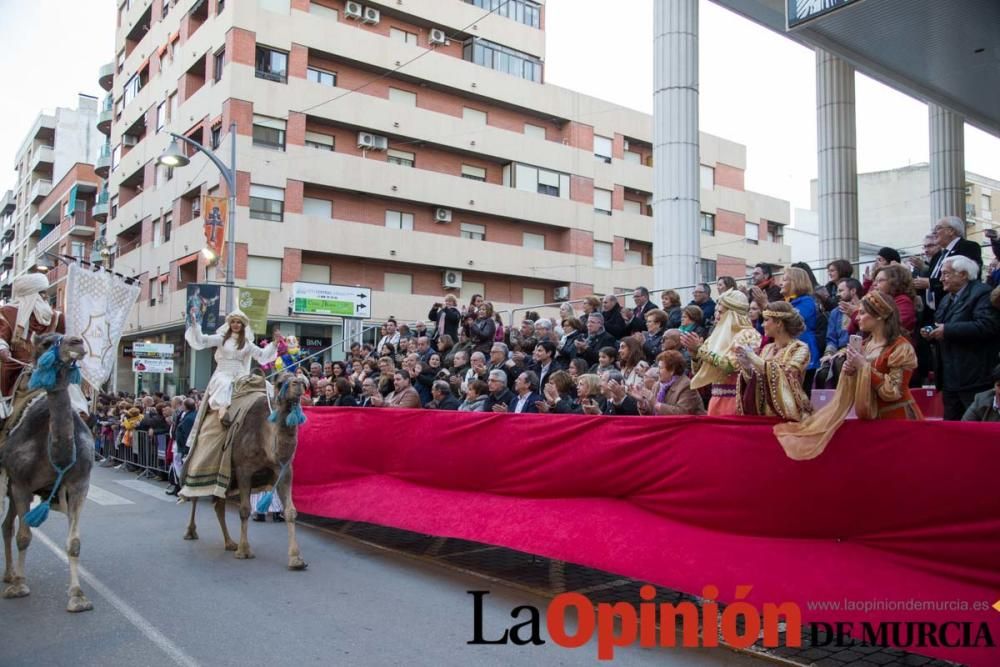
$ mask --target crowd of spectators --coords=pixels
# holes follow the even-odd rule
[[[1000,349],[1000,241],[989,233],[994,259],[984,268],[981,246],[964,238],[965,225],[959,218],[942,218],[926,238],[922,254],[905,258],[895,249],[883,248],[859,278],[848,260],[830,262],[823,285],[804,262],[785,267],[758,263],[747,280],[723,275],[714,285],[697,284],[691,301],[684,305],[676,290],[660,292],[658,308],[646,287],[635,288],[629,305],[613,295],[587,297],[577,304],[562,303],[555,319],[529,312],[510,328],[478,294],[465,306],[451,293],[432,305],[426,322],[402,324],[390,318],[374,345],[354,343],[346,360],[312,364],[297,371],[308,376],[312,390],[308,400],[312,405],[411,408],[481,412],[537,412],[640,415],[704,414],[767,414],[798,422],[813,412],[809,397],[815,388],[836,389],[845,373],[852,377],[870,365],[876,394],[886,403],[913,403],[908,388],[933,383],[942,393],[945,419],[1000,419],[1000,388],[994,396]],[[871,417],[921,418],[919,410],[887,410]],[[889,367],[883,351],[892,348],[907,367]],[[710,381],[698,381],[698,369],[711,364]]]

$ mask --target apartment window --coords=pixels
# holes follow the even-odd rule
[[[629,200],[625,199],[623,203],[624,211],[626,214],[642,215],[642,203],[637,201]]]
[[[525,123],[524,128],[524,134],[533,138],[542,140],[546,140],[546,131],[544,127],[531,124]]]
[[[412,213],[407,213],[391,210],[386,210],[385,215],[385,228],[412,231],[414,226],[414,217]]]
[[[637,164],[641,164],[641,154],[633,151],[626,150],[624,153],[624,160],[627,162]]]
[[[115,171],[119,165],[122,153],[122,148],[121,144],[117,144],[114,148],[112,152],[111,171]]]
[[[747,222],[745,224],[745,238],[747,243],[756,245],[759,241],[759,224],[755,223]]]
[[[250,190],[250,218],[279,222],[283,221],[284,190],[280,188],[252,184]]]
[[[413,45],[418,45],[418,35],[395,27],[391,27],[389,37],[393,40]]]
[[[465,0],[466,3],[495,12],[496,14],[535,28],[540,28],[540,5],[528,0]]]
[[[485,241],[486,227],[482,225],[467,223],[461,223],[460,228],[460,234],[461,238],[474,240]]]
[[[272,118],[255,114],[253,118],[253,145],[280,150],[285,150],[285,139],[286,121],[281,119]]]
[[[86,245],[84,242],[72,241],[70,244],[70,254],[79,261],[85,259]]]
[[[305,197],[303,201],[303,213],[306,215],[328,219],[332,218],[332,202],[328,200],[315,198]]]
[[[542,64],[540,60],[529,55],[480,38],[472,38],[465,42],[463,49],[463,58],[469,62],[535,82],[541,82],[542,74]]]
[[[302,263],[300,277],[303,282],[309,282],[323,284],[331,284],[331,270],[329,265]]]
[[[767,221],[767,227],[768,241],[774,243],[782,243],[783,239],[783,226],[779,223]]]
[[[167,102],[165,101],[159,104],[157,108],[156,119],[156,131],[158,132],[163,129],[166,123],[167,106]]]
[[[701,259],[700,263],[701,281],[711,284],[717,280],[717,263],[715,260]]]
[[[163,221],[162,230],[163,242],[165,243],[169,242],[171,237],[172,231],[172,215],[173,214],[169,213],[164,216]]]
[[[330,151],[334,151],[335,147],[335,137],[330,135],[315,132],[307,131],[305,135],[305,146]]]
[[[522,243],[523,247],[538,250],[545,250],[545,236],[541,234],[530,233],[524,232],[522,236]]]
[[[217,0],[217,3],[216,14],[221,14],[225,7],[225,0]]]
[[[384,275],[384,291],[388,293],[412,294],[412,275],[386,272]]]
[[[311,67],[307,68],[307,79],[310,81],[331,87],[336,86],[337,76],[336,78],[336,73]]]
[[[980,194],[980,217],[987,220],[992,220],[992,203],[990,194]]]
[[[403,151],[392,149],[387,150],[387,162],[391,164],[395,164],[408,167],[413,167],[415,163],[415,154],[410,152]]]
[[[177,117],[178,101],[176,92],[171,94],[168,98],[168,107],[167,120],[168,124],[173,119]]]
[[[513,166],[513,183],[509,184],[518,189],[568,199],[570,179],[569,175],[522,164],[516,162]],[[508,166],[505,170],[505,180],[509,178],[511,170]]]
[[[221,80],[225,61],[225,48],[218,50],[214,55],[213,70],[213,78],[214,82],[218,82]]]
[[[221,143],[221,125],[216,125],[211,128],[210,133],[210,143],[213,150],[218,148]]]
[[[153,247],[156,248],[161,245],[161,222],[158,220],[154,220],[152,223],[152,239]]]
[[[704,190],[713,190],[715,182],[714,177],[715,169],[712,167],[704,165],[700,165],[700,187]]]
[[[594,264],[595,268],[601,268],[608,269],[612,268],[612,250],[613,246],[611,243],[594,241]]]
[[[410,106],[416,106],[416,102],[417,98],[416,94],[409,91],[390,87],[389,90],[388,99],[392,102],[403,104]]]
[[[642,265],[643,261],[643,255],[641,251],[633,250],[624,250],[624,263],[630,265]]]
[[[113,219],[117,216],[118,206],[118,195],[111,197],[110,202],[110,209],[109,214],[111,219]]]
[[[594,211],[600,214],[611,216],[612,214],[612,191],[598,188],[594,188]]]
[[[247,285],[251,287],[257,287],[277,290],[281,288],[282,260],[279,258],[275,258],[256,256],[248,256],[247,273]]]
[[[340,18],[337,10],[311,1],[309,9],[310,13],[316,15],[323,16],[337,20]]]
[[[290,0],[258,0],[258,5],[262,10],[289,15],[290,12]]]
[[[595,135],[594,138],[594,156],[606,163],[611,163],[613,154],[613,141],[611,138]]]
[[[540,305],[546,303],[546,294],[544,289],[528,288],[522,288],[522,304],[531,305]]]
[[[713,214],[703,212],[700,214],[701,224],[700,228],[702,232],[712,236],[715,236],[715,215]]]
[[[487,113],[482,111],[467,107],[463,107],[463,119],[477,124],[486,125],[487,123]]]
[[[468,179],[482,182],[486,182],[487,170],[484,168],[469,165],[464,165],[463,163],[461,173],[462,177]]]
[[[256,48],[255,71],[256,77],[278,82],[284,84],[287,80],[287,72],[288,54],[285,52],[258,45]]]
[[[134,99],[141,89],[141,81],[139,76],[137,73],[127,81],[123,90],[123,98],[122,107],[126,106]]]

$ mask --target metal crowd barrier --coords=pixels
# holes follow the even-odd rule
[[[165,476],[169,473],[168,455],[169,439],[166,434],[152,436],[146,431],[133,431],[130,447],[123,443],[124,429],[117,425],[109,429],[101,427],[95,439],[95,452],[103,459],[140,469],[139,478]]]

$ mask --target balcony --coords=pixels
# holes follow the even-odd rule
[[[95,232],[95,225],[93,221],[88,218],[86,210],[76,210],[70,221],[69,234],[80,236],[94,236]]]
[[[109,196],[107,190],[101,190],[92,210],[92,216],[95,221],[104,223],[107,219],[109,210]]]
[[[112,96],[109,93],[105,98],[104,102],[98,114],[97,129],[102,133],[109,137],[114,114],[114,104]]]
[[[95,172],[100,178],[105,179],[109,176],[112,158],[111,155],[111,148],[109,143],[105,143],[101,148],[95,163]]]
[[[51,171],[54,165],[54,151],[52,146],[42,145],[35,149],[31,162],[31,171]]]
[[[51,193],[52,189],[52,182],[47,180],[37,180],[34,183],[30,191],[29,202],[33,204],[37,204]]]
[[[2,241],[6,242],[10,241],[14,238],[15,234],[15,226],[12,220],[10,223],[3,228],[2,233]]]
[[[110,62],[100,67],[98,82],[101,88],[110,92],[112,88],[116,66],[115,62]]]
[[[42,254],[58,242],[61,236],[59,227],[57,226],[52,228],[39,239],[36,246],[36,251]]]
[[[16,207],[16,200],[12,190],[7,190],[4,194],[2,199],[0,199],[0,215],[5,215],[14,211]]]

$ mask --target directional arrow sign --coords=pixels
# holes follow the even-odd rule
[[[293,313],[316,315],[329,315],[345,317],[354,317],[363,316],[370,310],[371,296],[370,288],[351,286],[297,282],[292,284]]]

